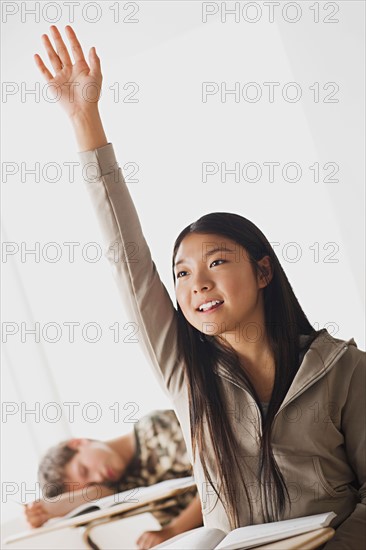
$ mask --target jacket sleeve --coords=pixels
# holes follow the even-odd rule
[[[161,281],[143,233],[136,210],[115,155],[113,145],[109,143],[103,147],[77,153],[81,162],[82,176],[84,181],[101,229],[105,255],[110,265],[125,307],[132,320],[138,324],[137,336],[152,367],[159,384],[170,398],[180,391],[183,381],[183,369],[177,358],[177,313],[166,288]]]
[[[365,395],[366,383],[366,353],[358,349],[359,359],[353,373],[350,383],[348,396],[342,414],[342,430],[344,434],[346,450],[349,462],[355,474],[359,484],[359,495],[360,501],[356,506],[353,512],[337,527],[333,538],[323,546],[324,550],[359,550],[366,547],[366,424],[366,399]]]

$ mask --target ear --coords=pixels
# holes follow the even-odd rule
[[[72,438],[74,439],[69,440],[67,444],[68,447],[75,450],[79,449],[82,446],[84,446],[88,443],[88,439],[82,438]]]
[[[258,273],[258,280],[259,288],[263,288],[267,286],[270,282],[272,280],[273,274],[272,266],[271,261],[269,256],[267,255],[262,258],[262,259],[258,261],[258,265],[261,266],[263,272]]]

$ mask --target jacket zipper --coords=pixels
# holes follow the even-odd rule
[[[239,384],[232,378],[225,373],[219,372],[221,373],[216,373],[222,378],[223,378],[231,383],[237,387],[241,390],[246,392],[251,399],[255,405],[258,412],[257,415],[259,417],[260,425],[260,435],[262,435],[262,423],[261,416],[259,408],[252,395],[248,390],[247,388]]]
[[[306,390],[310,387],[318,380],[325,375],[334,364],[345,353],[349,346],[347,343],[342,348],[336,355],[327,367],[327,371],[322,373],[313,379],[294,395],[292,397],[285,405],[280,407],[280,408],[275,415],[273,421],[273,425],[280,411]],[[219,375],[223,378],[234,384],[242,390],[247,392],[247,393],[252,399],[255,404],[257,411],[257,415],[259,419],[259,437],[262,437],[263,430],[262,421],[262,417],[259,408],[257,404],[248,390],[240,385],[235,381],[229,377],[221,374]],[[263,520],[265,521],[266,516],[264,512],[263,505],[263,490],[260,486],[261,500],[261,508]]]
[[[322,372],[303,387],[295,394],[291,398],[286,404],[282,405],[276,413],[273,419],[273,423],[274,423],[278,415],[284,408],[305,391],[326,374],[336,361],[340,359],[346,351],[350,345],[345,344],[336,355],[329,364],[326,368],[326,372]],[[259,420],[259,436],[262,437],[263,430],[261,413],[259,408],[256,402],[253,397],[247,389],[239,384],[232,378],[226,375],[227,374],[218,373],[220,376],[236,386],[243,391],[244,391],[249,395],[256,407],[257,413]]]

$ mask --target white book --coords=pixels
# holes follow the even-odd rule
[[[65,515],[59,518],[53,518],[53,521],[61,521],[68,518],[73,518],[83,514],[106,509],[123,503],[126,504],[134,504],[139,502],[143,497],[144,501],[149,502],[167,491],[172,491],[179,489],[190,488],[194,482],[193,476],[189,476],[182,478],[176,478],[160,482],[156,484],[145,487],[139,487],[104,497],[81,505],[75,508]]]
[[[90,541],[94,548],[113,550],[133,550],[138,548],[136,542],[140,535],[147,530],[160,530],[161,526],[154,516],[150,513],[143,513],[134,516],[116,520],[112,517],[108,523],[97,524],[93,523],[85,527],[67,528],[45,533],[40,530],[32,537],[2,544],[1,548],[12,550],[63,550],[67,549],[78,550],[85,550],[92,547]],[[88,536],[88,542],[84,539]]]
[[[252,548],[273,542],[285,539],[327,527],[337,515],[333,512],[319,514],[264,524],[252,525],[238,528],[227,534],[218,529],[203,527],[197,528],[172,538],[165,542],[154,547],[154,549],[169,550],[210,550],[234,550]]]

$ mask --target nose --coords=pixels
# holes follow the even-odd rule
[[[208,285],[204,285],[200,287],[200,285],[195,285],[193,289],[193,292],[196,293],[202,291],[208,290]]]
[[[195,294],[199,292],[205,291],[209,290],[212,286],[212,282],[207,278],[207,273],[206,275],[202,274],[203,275],[196,274],[198,275],[194,278],[192,287]]]
[[[98,483],[99,483],[103,482],[104,478],[102,474],[100,472],[96,472],[93,477],[93,482]]]

